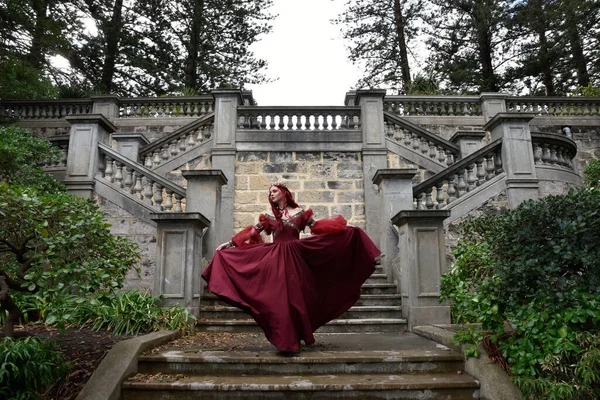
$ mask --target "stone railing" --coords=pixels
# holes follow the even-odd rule
[[[385,132],[386,138],[395,142],[402,146],[422,154],[422,155],[447,166],[452,165],[456,160],[460,158],[460,150],[458,146],[436,135],[432,134],[419,126],[400,118],[388,112],[384,112]]]
[[[440,209],[475,189],[496,176],[504,172],[502,164],[502,139],[499,139],[454,164],[446,169],[423,182],[413,187],[414,209],[421,210]]]
[[[59,159],[52,163],[47,163],[44,165],[44,169],[47,170],[66,169],[68,155],[69,139],[69,135],[61,135],[48,138],[52,145],[60,150],[61,155]]]
[[[180,117],[200,117],[214,112],[214,99],[211,94],[191,97],[169,97],[147,98],[123,98],[118,100],[119,108],[119,118],[142,118],[153,117],[157,118]]]
[[[100,155],[99,172],[99,179],[103,180],[115,189],[122,192],[135,197],[149,206],[159,211],[174,212],[183,212],[182,202],[184,202],[186,197],[186,190],[163,177],[121,155],[105,145],[99,144]]]
[[[544,116],[596,116],[600,115],[600,98],[564,97],[506,97],[506,106],[507,112],[516,113],[533,113]]]
[[[91,114],[92,112],[93,103],[91,99],[63,99],[59,100],[50,99],[46,100],[15,101],[7,100],[0,101],[0,119],[26,120],[31,119],[63,119],[65,116]]]
[[[148,168],[154,168],[207,141],[214,136],[214,113],[210,113],[195,121],[178,129],[165,137],[155,141],[140,149],[140,159],[144,161],[144,166]]]
[[[384,100],[384,111],[401,116],[478,116],[482,115],[481,105],[479,96],[444,96],[417,95],[413,96],[386,96]]]
[[[545,165],[565,168],[574,171],[573,160],[577,152],[577,146],[574,141],[566,137],[557,134],[533,132],[531,134],[534,159],[536,165]]]
[[[361,130],[360,112],[360,107],[353,106],[327,107],[288,107],[284,106],[276,107],[258,107],[240,106],[238,109],[238,129],[267,130],[329,131],[350,130]]]

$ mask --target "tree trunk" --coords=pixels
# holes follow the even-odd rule
[[[540,45],[539,50],[539,64],[541,68],[542,78],[545,89],[546,96],[555,96],[555,90],[553,82],[554,79],[551,67],[551,61],[549,55],[549,51],[546,33],[546,27],[547,25],[545,12],[541,0],[530,0],[530,6],[533,10],[530,14],[532,18],[532,22],[538,35]]]
[[[190,39],[188,47],[188,52],[185,65],[185,75],[184,86],[188,88],[196,88],[199,86],[197,81],[198,79],[198,59],[200,53],[204,11],[204,0],[194,0],[192,3],[193,9],[190,33]]]
[[[106,31],[106,38],[105,57],[101,81],[101,88],[108,93],[111,91],[113,78],[115,73],[116,60],[119,53],[119,44],[121,37],[122,14],[123,0],[116,0],[113,9],[113,14]]]
[[[492,59],[492,44],[491,46],[492,35],[490,31],[491,12],[489,9],[490,5],[475,5],[473,12],[474,24],[477,36],[478,50],[478,56],[481,67],[482,81],[480,88],[480,92],[497,92],[498,89],[496,77],[494,73]]]
[[[47,2],[44,0],[36,0],[31,3],[34,10],[35,16],[34,28],[32,32],[32,38],[30,51],[27,56],[27,61],[33,68],[40,69],[43,67],[44,61],[44,54],[43,47],[44,37],[46,33],[45,28],[47,16]]]
[[[0,276],[0,310],[4,310],[8,311],[8,315],[4,327],[4,332],[6,337],[14,337],[14,325],[18,322],[21,315],[21,311],[19,309],[12,300],[10,296],[10,289],[5,276]]]
[[[398,39],[398,43],[400,52],[400,63],[402,75],[403,86],[405,93],[410,87],[411,82],[410,69],[408,59],[406,41],[404,31],[405,27],[404,20],[400,3],[400,0],[394,0],[394,18],[396,31]]]
[[[566,21],[567,25],[567,34],[571,47],[571,53],[573,58],[573,62],[577,75],[578,86],[585,87],[590,83],[589,75],[587,69],[586,61],[582,46],[581,39],[578,31],[576,21],[571,11],[567,11],[567,17]]]

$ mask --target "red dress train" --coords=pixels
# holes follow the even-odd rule
[[[301,339],[307,344],[315,343],[313,333],[316,329],[339,316],[355,304],[359,298],[361,286],[374,271],[374,259],[381,253],[363,230],[356,227],[347,226],[342,216],[314,222],[311,210],[303,210],[288,219],[280,222],[270,215],[261,215],[259,224],[247,228],[232,239],[238,247],[217,251],[202,276],[208,283],[208,289],[229,304],[240,308],[249,314],[263,330],[268,340],[281,351],[299,351]],[[258,232],[263,229],[268,233],[273,233],[273,243],[263,243]],[[300,240],[298,235],[308,225],[314,235]]]

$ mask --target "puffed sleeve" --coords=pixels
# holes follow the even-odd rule
[[[245,228],[232,237],[231,242],[237,247],[245,247],[251,245],[257,244],[264,243],[260,232],[264,230],[268,234],[270,234],[270,226],[266,217],[262,213],[259,217],[259,221],[256,225],[252,225]]]
[[[316,235],[334,233],[340,232],[346,229],[347,222],[343,216],[337,215],[319,220],[315,220],[312,215],[312,211],[308,210],[310,214],[306,221],[306,225],[311,229],[311,233]]]

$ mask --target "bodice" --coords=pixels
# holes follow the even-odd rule
[[[274,242],[280,242],[300,239],[299,238],[300,234],[305,228],[307,224],[307,220],[312,217],[312,212],[308,212],[303,209],[286,219],[281,218],[281,224],[274,216],[267,214],[263,214],[259,224],[262,224],[262,227],[268,231],[272,232]],[[268,223],[269,227],[264,226]]]

